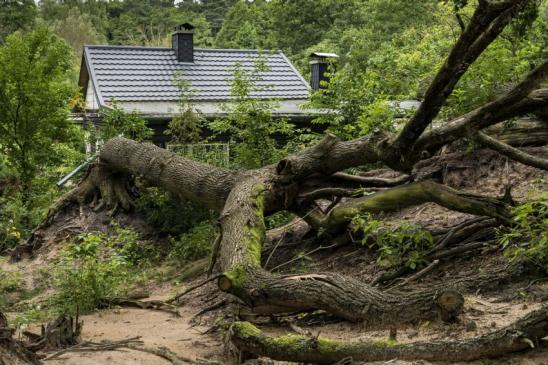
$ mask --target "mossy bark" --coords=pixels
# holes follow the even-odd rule
[[[548,305],[529,314],[506,327],[482,336],[457,340],[445,341],[427,341],[405,344],[401,344],[392,340],[380,341],[356,341],[334,340],[321,337],[315,338],[292,334],[276,337],[267,335],[249,322],[236,322],[231,329],[231,338],[233,343],[243,351],[277,360],[321,364],[333,364],[345,358],[351,358],[356,361],[385,361],[394,359],[405,360],[420,360],[449,362],[458,361],[470,361],[487,357],[498,357],[535,346],[539,340],[548,335]]]

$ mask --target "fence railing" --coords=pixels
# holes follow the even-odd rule
[[[196,143],[192,144],[168,144],[167,149],[181,156],[198,161],[221,167],[228,168],[230,167],[230,147],[229,143]]]

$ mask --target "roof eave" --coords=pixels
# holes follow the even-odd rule
[[[105,103],[99,88],[98,85],[97,78],[93,66],[92,68],[91,57],[89,53],[89,46],[85,44],[83,51],[83,59],[85,63],[88,74],[91,78],[94,91],[99,103],[99,107],[106,107],[106,103]],[[87,90],[87,86],[86,84],[86,88]]]

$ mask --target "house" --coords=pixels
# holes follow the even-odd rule
[[[187,23],[177,27],[172,36],[172,48],[88,45],[84,47],[79,82],[80,87],[85,91],[85,118],[96,118],[99,109],[111,105],[114,100],[127,112],[135,111],[148,121],[149,125],[155,131],[154,142],[163,146],[170,138],[163,133],[167,124],[178,111],[178,101],[180,97],[180,91],[173,81],[178,76],[189,81],[192,92],[191,99],[196,109],[207,119],[214,119],[224,115],[222,105],[231,101],[230,87],[234,68],[238,63],[247,68],[251,68],[259,57],[265,57],[269,70],[263,73],[261,84],[269,87],[254,94],[256,98],[276,99],[277,107],[272,114],[276,118],[287,118],[295,122],[305,122],[313,119],[310,111],[304,110],[301,106],[308,101],[310,86],[307,82],[281,51],[263,52],[256,50],[193,48],[193,26]],[[317,58],[311,68],[316,71],[316,77],[324,77],[318,73]]]

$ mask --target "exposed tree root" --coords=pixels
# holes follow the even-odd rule
[[[197,364],[197,362],[185,357],[180,356],[176,354],[168,348],[164,347],[153,348],[129,344],[130,345],[124,346],[137,351],[149,353],[165,359],[169,361],[174,365],[186,365]]]
[[[548,335],[548,305],[529,314],[508,326],[482,336],[460,340],[446,341],[427,341],[408,344],[399,344],[389,340],[385,341],[367,342],[332,340],[321,337],[314,337],[298,335],[289,335],[278,337],[273,337],[265,334],[249,322],[235,322],[231,329],[231,340],[240,350],[262,356],[266,356],[278,360],[320,364],[332,364],[349,357],[358,361],[384,361],[393,359],[442,361],[446,362],[467,361],[488,357],[499,357],[514,352],[537,346],[540,340]]]
[[[421,319],[434,317],[439,313],[444,320],[452,320],[459,313],[452,306],[455,301],[439,300],[446,295],[463,298],[454,289],[453,283],[442,286],[436,286],[427,290],[404,293],[386,293],[351,278],[332,273],[325,273],[281,276],[272,274],[261,268],[261,252],[265,234],[264,209],[269,194],[261,178],[250,178],[236,184],[228,198],[222,216],[223,237],[221,242],[220,265],[223,273],[218,280],[218,285],[221,290],[232,293],[241,299],[257,313],[265,314],[320,309],[349,320],[388,324],[417,321]],[[395,209],[400,206],[398,199],[402,198],[410,201],[414,199],[413,193],[426,194],[424,186],[433,186],[429,184],[417,184],[408,190],[403,186],[397,187],[398,194],[379,200],[366,200],[362,206],[373,207],[377,205]],[[483,212],[488,212],[487,207],[494,207],[493,212],[505,212],[503,204],[497,200],[482,200],[467,195],[462,199],[467,199],[467,209],[476,209],[475,205]],[[446,188],[439,189],[435,183],[432,192],[446,193]],[[459,199],[451,190],[447,199]],[[347,218],[354,215],[359,211],[347,214]],[[460,282],[456,287],[461,288],[466,287]]]
[[[54,349],[72,346],[76,344],[82,328],[82,323],[78,321],[78,316],[75,320],[71,316],[61,315],[55,320],[42,327],[41,335],[37,335],[27,332],[24,334],[32,341],[24,346],[28,349],[28,350],[35,352],[45,349]]]
[[[465,193],[431,181],[421,181],[403,185],[360,198],[343,202],[326,214],[317,209],[307,217],[307,221],[314,227],[323,229],[329,232],[336,232],[347,225],[356,215],[366,213],[377,213],[395,211],[411,206],[419,205],[428,202],[433,202],[437,204],[456,211],[495,218],[503,222],[510,222],[511,213],[507,204],[500,200],[474,194]]]
[[[107,351],[112,351],[123,347],[130,348],[135,345],[142,345],[143,343],[140,339],[140,337],[135,337],[131,338],[118,341],[106,341],[98,343],[93,342],[89,341],[83,342],[61,350],[47,356],[44,360],[50,360],[58,357],[70,352],[84,352]]]
[[[127,175],[118,172],[114,172],[100,163],[93,163],[89,168],[85,176],[78,185],[66,193],[51,206],[44,221],[33,230],[26,242],[19,245],[13,250],[10,256],[10,261],[15,262],[21,260],[24,255],[31,255],[43,245],[43,237],[42,232],[50,226],[58,215],[64,211],[74,206],[82,207],[86,202],[91,200],[91,206],[96,211],[103,209],[108,209],[110,215],[114,215],[119,209],[128,210],[134,206],[133,199],[129,191],[129,179]]]
[[[0,314],[0,365],[21,364],[29,364],[36,365],[40,363],[35,354],[27,349],[22,342],[16,340],[12,337],[15,330],[9,327],[7,319],[1,311]]]

